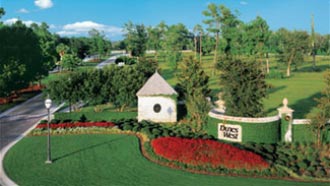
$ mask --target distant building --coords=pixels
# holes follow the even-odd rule
[[[177,92],[160,76],[158,72],[155,72],[148,80],[141,89],[137,92],[138,100],[138,121],[147,120],[155,122],[177,122]]]

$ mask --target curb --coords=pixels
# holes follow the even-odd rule
[[[17,184],[8,177],[4,169],[3,164],[3,160],[6,154],[12,146],[13,146],[18,142],[30,132],[34,129],[39,122],[37,122],[21,135],[19,136],[13,141],[6,146],[1,150],[0,151],[0,173],[1,177],[0,181],[0,185],[5,186],[16,186]],[[57,107],[52,111],[51,110],[52,115],[54,113],[64,105],[64,103],[63,103]],[[39,120],[47,119],[47,116],[44,117]]]

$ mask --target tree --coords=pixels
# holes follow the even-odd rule
[[[20,83],[20,79],[22,79],[26,70],[25,65],[20,63],[14,59],[10,59],[8,64],[6,64],[2,65],[0,71],[1,71],[0,76],[0,90],[1,88],[0,96],[3,97],[8,97],[11,93],[12,91],[17,90],[18,86],[19,88],[21,86],[17,84]]]
[[[223,88],[223,97],[225,102],[226,108],[226,114],[229,115],[245,117],[257,117],[262,115],[263,110],[263,106],[262,99],[266,97],[268,87],[265,80],[265,76],[262,72],[259,65],[257,63],[237,60],[223,63],[222,69],[222,73],[220,77],[220,81]]]
[[[0,70],[1,78],[0,80],[1,86],[0,96],[8,96],[11,92],[19,89],[24,88],[30,83],[36,80],[43,74],[47,74],[47,71],[43,68],[44,66],[43,62],[42,51],[39,45],[38,36],[34,33],[32,29],[24,25],[21,21],[17,21],[17,22],[10,26],[4,25],[0,27]]]
[[[62,68],[62,63],[64,55],[68,53],[70,48],[66,45],[62,43],[61,42],[58,46],[57,44],[56,51],[58,53],[60,57],[60,61],[55,64],[58,65],[60,69],[61,72]]]
[[[203,37],[202,50],[202,55],[210,54],[214,49],[215,43],[215,39],[212,37],[208,35],[210,34],[205,34],[201,37]]]
[[[187,28],[183,24],[179,23],[179,24],[170,26],[165,34],[165,39],[163,43],[163,47],[166,53],[167,58],[167,62],[169,62],[175,70],[177,67],[177,62],[181,60],[182,58],[182,52],[181,52],[188,43],[188,36],[189,32]]]
[[[131,22],[129,22],[125,24],[124,28],[126,33],[125,36],[126,50],[129,52],[130,56],[137,56],[139,57],[144,56],[147,46],[147,41],[148,41],[146,28],[145,27],[143,24],[139,25],[135,25]]]
[[[314,15],[312,15],[311,26],[311,38],[310,36],[311,40],[311,54],[313,58],[313,69],[316,70],[316,62],[315,58],[316,54],[316,43],[315,45],[316,38],[314,28]]]
[[[62,56],[62,62],[61,60],[62,66],[62,67],[69,70],[70,71],[71,71],[75,68],[81,64],[81,59],[80,59],[74,54],[67,53],[69,54],[64,54],[63,58]]]
[[[267,45],[269,38],[270,34],[269,27],[266,21],[259,16],[257,16],[255,20],[254,20],[250,23],[245,25],[244,30],[245,30],[244,34],[243,43],[245,47],[244,47],[247,51],[247,55],[251,56],[260,63],[262,63],[262,60],[267,52]],[[266,60],[266,69],[267,73],[269,72],[269,68],[268,57]]]
[[[234,47],[236,41],[237,44],[240,36],[239,28],[239,25],[241,25],[241,21],[238,20],[236,16],[228,8],[223,5],[220,5],[219,7],[221,15],[220,17],[221,25],[221,29],[222,37],[225,41],[223,51],[225,55],[225,59],[231,59],[234,52],[238,53],[237,51],[233,51],[238,48],[240,47]]]
[[[208,78],[209,78],[203,70],[201,66],[200,62],[196,61],[190,56],[190,58],[184,60],[181,66],[179,75],[178,76],[179,82],[178,86],[180,90],[182,90],[186,105],[188,114],[194,126],[192,127],[197,131],[203,130],[203,124],[207,124],[208,114],[210,107],[209,103],[206,98],[210,94],[210,90],[208,87]]]
[[[202,41],[203,33],[203,29],[201,25],[197,24],[196,26],[195,24],[194,31],[195,35],[194,39],[195,43],[195,58],[197,58],[197,35],[198,33],[199,41],[199,52],[200,62],[201,64],[202,48]]]
[[[322,97],[318,99],[314,99],[318,102],[317,109],[319,110],[315,113],[308,116],[311,119],[310,126],[315,137],[317,146],[320,147],[323,142],[324,142],[326,138],[325,133],[326,135],[326,130],[330,130],[329,128],[330,124],[328,122],[330,118],[330,70],[326,70],[328,71],[324,74],[325,85],[326,84],[324,89],[322,92]]]
[[[132,22],[130,21],[126,23],[124,25],[124,32],[125,32],[127,33],[123,36],[125,36],[125,41],[126,49],[128,52],[130,57],[131,56],[132,56],[133,45],[134,41],[133,38],[134,30],[134,26]]]
[[[5,15],[6,12],[5,11],[3,7],[0,7],[0,20],[4,14]]]
[[[158,54],[158,53],[161,48],[161,33],[158,27],[149,27],[147,28],[148,36],[148,44],[147,42],[148,49],[150,49],[155,50],[155,54],[154,58],[157,62]]]
[[[34,23],[30,26],[33,30],[35,34],[39,37],[39,43],[40,47],[42,50],[43,62],[45,71],[48,71],[54,67],[57,58],[56,55],[57,55],[56,50],[56,40],[55,36],[48,31],[49,28],[47,24],[43,22],[43,23],[40,24],[40,27],[38,24]]]
[[[287,65],[286,76],[288,77],[290,76],[291,68],[291,64],[295,64],[297,69],[297,66],[304,61],[304,59],[303,55],[308,51],[308,46],[309,36],[307,32],[303,31],[289,31],[283,28],[277,31],[279,41],[278,52],[279,56],[279,60],[286,63]]]
[[[137,33],[133,35],[133,41],[134,41],[132,54],[134,55],[132,56],[136,56],[140,57],[144,56],[147,48],[147,40],[148,42],[147,32],[145,27],[142,23],[141,25],[135,25],[136,32]]]
[[[84,81],[87,77],[87,73],[85,72],[74,72],[76,73],[71,73],[67,75],[61,76],[60,75],[59,79],[51,80],[44,91],[44,93],[49,95],[51,99],[58,103],[65,102],[69,103],[70,113],[71,111],[72,105],[77,103],[85,99],[86,99],[86,92],[84,88]]]
[[[88,33],[91,38],[91,44],[89,52],[91,54],[98,54],[100,58],[101,57],[106,55],[106,54],[111,52],[111,42],[106,40],[105,37],[104,33],[101,32],[95,29],[93,29],[88,32]]]
[[[219,42],[219,38],[220,28],[221,21],[220,8],[215,5],[214,3],[211,3],[208,5],[208,9],[202,12],[205,17],[210,18],[203,21],[203,22],[209,26],[207,30],[212,33],[214,33],[216,37],[214,53],[214,63],[215,65],[218,61],[217,54]]]

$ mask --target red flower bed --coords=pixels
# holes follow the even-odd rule
[[[231,169],[242,169],[244,168],[248,170],[257,169],[261,170],[269,167],[269,164],[260,156],[252,152],[240,149],[229,144],[217,142],[218,141],[199,139],[189,139],[174,137],[164,137],[160,138],[154,139],[151,143],[155,153],[167,159],[172,160],[191,165],[198,166],[210,166],[214,168],[219,167],[223,167]]]
[[[110,122],[77,122],[73,123],[64,123],[54,124],[50,124],[50,128],[52,129],[63,128],[67,128],[84,127],[103,127],[107,128],[110,127],[114,127],[115,125],[114,123]],[[39,124],[35,127],[38,128],[47,128],[47,124]]]
[[[18,93],[24,93],[31,92],[40,91],[46,86],[40,85],[35,84],[33,85],[32,85],[26,88],[19,90]]]
[[[40,91],[45,87],[42,85],[32,85],[28,87],[17,91],[18,94],[34,92]],[[13,93],[8,97],[1,97],[0,100],[0,105],[2,104],[6,104],[11,102],[15,99],[19,97],[19,95]]]

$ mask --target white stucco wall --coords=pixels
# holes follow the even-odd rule
[[[147,120],[155,122],[176,122],[177,120],[177,109],[176,102],[172,99],[168,97],[156,96],[150,96],[143,97],[145,96],[139,96],[138,99],[138,121]],[[158,103],[161,107],[161,109],[159,113],[154,112],[154,105]]]

